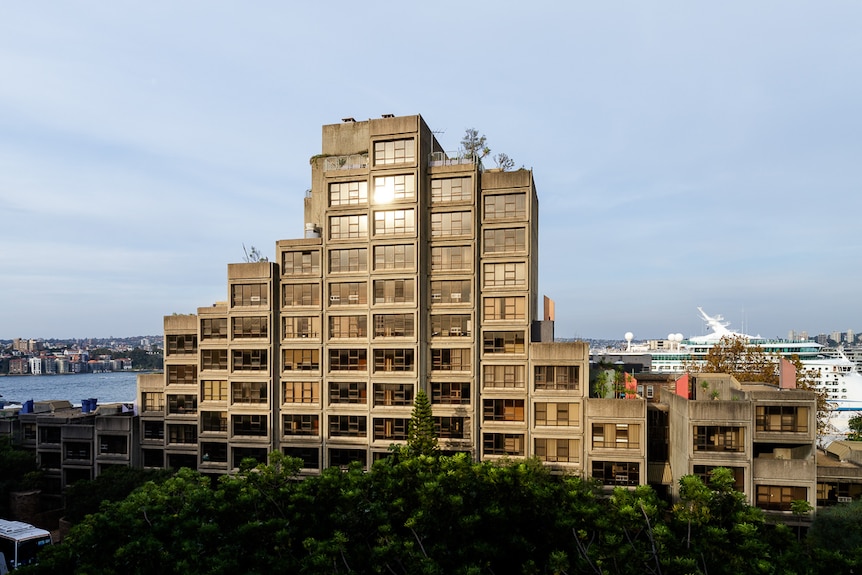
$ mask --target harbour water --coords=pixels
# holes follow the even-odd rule
[[[101,373],[54,375],[46,375],[0,376],[0,393],[3,401],[20,403],[32,399],[36,401],[53,400],[67,400],[76,405],[80,405],[82,399],[96,398],[100,404],[116,402],[133,403],[136,397],[136,379],[139,372],[107,372]]]

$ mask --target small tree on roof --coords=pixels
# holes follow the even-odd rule
[[[408,425],[407,450],[409,456],[428,455],[435,455],[439,454],[438,442],[429,398],[424,390],[419,390],[416,395],[410,421]]]
[[[515,163],[507,154],[503,153],[499,153],[494,156],[493,157],[497,167],[503,171],[510,171],[514,167]]]
[[[467,155],[475,154],[480,160],[489,155],[491,150],[486,144],[486,139],[485,135],[479,135],[478,131],[474,128],[467,128],[461,142],[462,148]]]

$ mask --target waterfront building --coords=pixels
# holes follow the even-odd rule
[[[9,359],[9,363],[8,372],[11,375],[22,375],[30,373],[30,365],[29,358],[15,357]]]

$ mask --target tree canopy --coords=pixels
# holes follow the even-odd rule
[[[724,373],[732,375],[740,382],[758,382],[774,384],[778,385],[779,375],[779,365],[775,358],[770,356],[759,346],[750,345],[747,339],[742,336],[724,336],[714,345],[710,349],[705,357],[704,364],[700,371],[711,373]]]
[[[478,131],[474,128],[467,128],[460,142],[464,154],[468,156],[474,156],[480,160],[485,158],[490,155],[491,151],[487,144],[487,139],[484,134],[480,135]],[[501,152],[492,157],[497,168],[504,171],[509,171],[514,167],[515,163],[507,154]]]
[[[847,434],[846,439],[852,441],[862,441],[862,415],[857,414],[851,417],[848,422],[848,428],[849,430]]]
[[[102,501],[120,501],[124,499],[133,491],[148,481],[163,482],[172,474],[166,470],[143,470],[117,465],[108,467],[93,480],[84,480],[76,482],[65,491],[65,518],[74,523],[81,521],[86,515],[98,512]]]
[[[0,435],[0,517],[8,517],[10,495],[13,491],[37,487],[41,474],[38,470],[37,460],[33,451],[21,449],[14,446],[10,437],[6,435]]]
[[[100,510],[74,526],[65,541],[43,550],[39,565],[22,569],[22,573],[176,574],[295,573],[496,574],[674,574],[818,573],[819,548],[805,548],[786,525],[766,523],[762,512],[745,504],[745,497],[733,490],[730,472],[715,471],[707,485],[693,475],[681,479],[681,504],[668,508],[649,486],[608,490],[591,481],[568,475],[554,475],[536,459],[474,463],[467,454],[434,457],[394,455],[375,462],[368,472],[356,464],[297,481],[301,462],[272,452],[269,463],[244,468],[239,474],[212,479],[185,468],[163,483],[148,482],[121,501],[103,503]],[[835,574],[860,566],[858,552],[826,555]]]
[[[474,155],[480,159],[480,160],[489,155],[491,150],[486,143],[487,139],[485,135],[480,135],[475,128],[467,128],[463,137],[460,143],[462,148],[467,155]]]

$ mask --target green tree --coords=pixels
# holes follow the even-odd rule
[[[778,384],[778,364],[776,359],[766,354],[761,347],[749,345],[747,338],[740,336],[724,336],[713,346],[709,350],[704,360],[704,364],[700,371],[708,373],[719,373],[732,374],[739,382],[758,382],[774,384]]]
[[[680,503],[674,506],[670,527],[669,536],[662,539],[664,546],[663,560],[669,568],[685,572],[717,574],[756,573],[773,573],[774,564],[770,555],[775,549],[767,535],[767,528],[762,510],[747,504],[745,495],[733,489],[734,477],[731,471],[725,468],[715,468],[710,474],[709,483],[705,484],[699,477],[692,475],[683,476],[680,480]],[[684,546],[676,544],[681,541]]]
[[[9,502],[10,494],[17,490],[32,488],[37,486],[40,474],[37,463],[35,452],[22,449],[14,446],[10,436],[2,435],[0,439],[0,516],[9,517]]]
[[[699,477],[692,475],[687,475],[679,479],[679,493],[681,502],[674,507],[674,511],[677,517],[685,521],[686,525],[686,533],[685,540],[687,549],[691,547],[692,537],[692,527],[705,523],[710,518],[709,504],[712,493]]]
[[[608,391],[608,382],[610,378],[609,371],[604,369],[600,369],[595,372],[595,378],[593,384],[593,396],[599,398],[606,398]]]
[[[115,352],[111,355],[114,359],[127,357],[131,359],[133,369],[138,370],[159,370],[163,368],[163,357],[161,353],[156,353],[137,347],[128,352]]]
[[[510,171],[514,166],[514,161],[507,154],[503,153],[497,153],[493,158],[497,167],[498,168],[504,171]]]
[[[408,425],[407,452],[409,456],[426,455],[435,455],[439,454],[438,441],[430,401],[425,391],[420,389],[416,395],[410,421]]]
[[[815,508],[806,500],[800,499],[791,501],[791,512],[797,519],[797,541],[801,540],[801,532],[802,518],[810,513]]]
[[[850,503],[832,506],[819,509],[815,515],[807,535],[807,541],[815,562],[819,566],[822,573],[848,573],[857,572],[862,565],[862,500],[856,500]]]
[[[466,155],[474,155],[480,160],[489,155],[491,150],[486,144],[486,137],[483,135],[479,135],[478,131],[474,128],[467,128],[461,142],[461,146]]]
[[[185,468],[163,483],[148,482],[121,501],[103,503],[98,512],[86,516],[62,543],[46,548],[38,566],[26,568],[23,573],[175,574],[258,573],[389,573],[401,574],[584,573],[616,575],[696,573],[704,574],[805,572],[804,562],[788,562],[788,539],[770,538],[758,509],[752,510],[732,488],[732,474],[716,471],[707,487],[696,477],[686,482],[684,492],[689,501],[697,499],[688,540],[686,518],[676,510],[668,516],[650,487],[615,489],[610,497],[598,484],[570,475],[555,475],[537,459],[524,459],[477,463],[467,454],[431,457],[405,455],[377,460],[367,472],[360,464],[322,470],[321,474],[297,481],[300,462],[272,452],[269,461],[214,480]]]
[[[849,430],[847,434],[846,439],[852,441],[862,441],[862,414],[858,414],[851,417],[848,422],[848,426]]]
[[[593,377],[592,391],[593,397],[604,398],[610,397],[615,398],[619,398],[625,391],[625,373],[618,367],[606,362],[599,363],[598,369],[591,370],[591,377]]]
[[[621,564],[635,572],[650,573],[661,573],[662,569],[660,552],[661,546],[662,519],[664,506],[650,486],[639,486],[633,490],[617,486],[608,501],[608,509],[599,523],[605,533],[605,557],[596,562],[601,565],[613,565],[616,572],[621,570]]]
[[[74,524],[80,522],[86,515],[98,512],[103,502],[121,501],[136,489],[149,481],[153,481],[157,483],[163,482],[170,477],[171,473],[165,470],[144,470],[121,466],[109,466],[94,480],[76,482],[65,491],[65,518]]]
[[[183,561],[184,547],[201,549],[201,562],[206,563],[207,548],[199,544],[199,531],[210,517],[213,501],[209,480],[187,469],[183,469],[163,484],[147,483],[122,501],[105,503],[99,512],[89,515],[71,529],[65,540],[60,545],[52,545],[41,553],[37,573],[98,573],[107,575],[134,574],[147,572],[178,573]],[[200,572],[193,568],[190,572]]]

